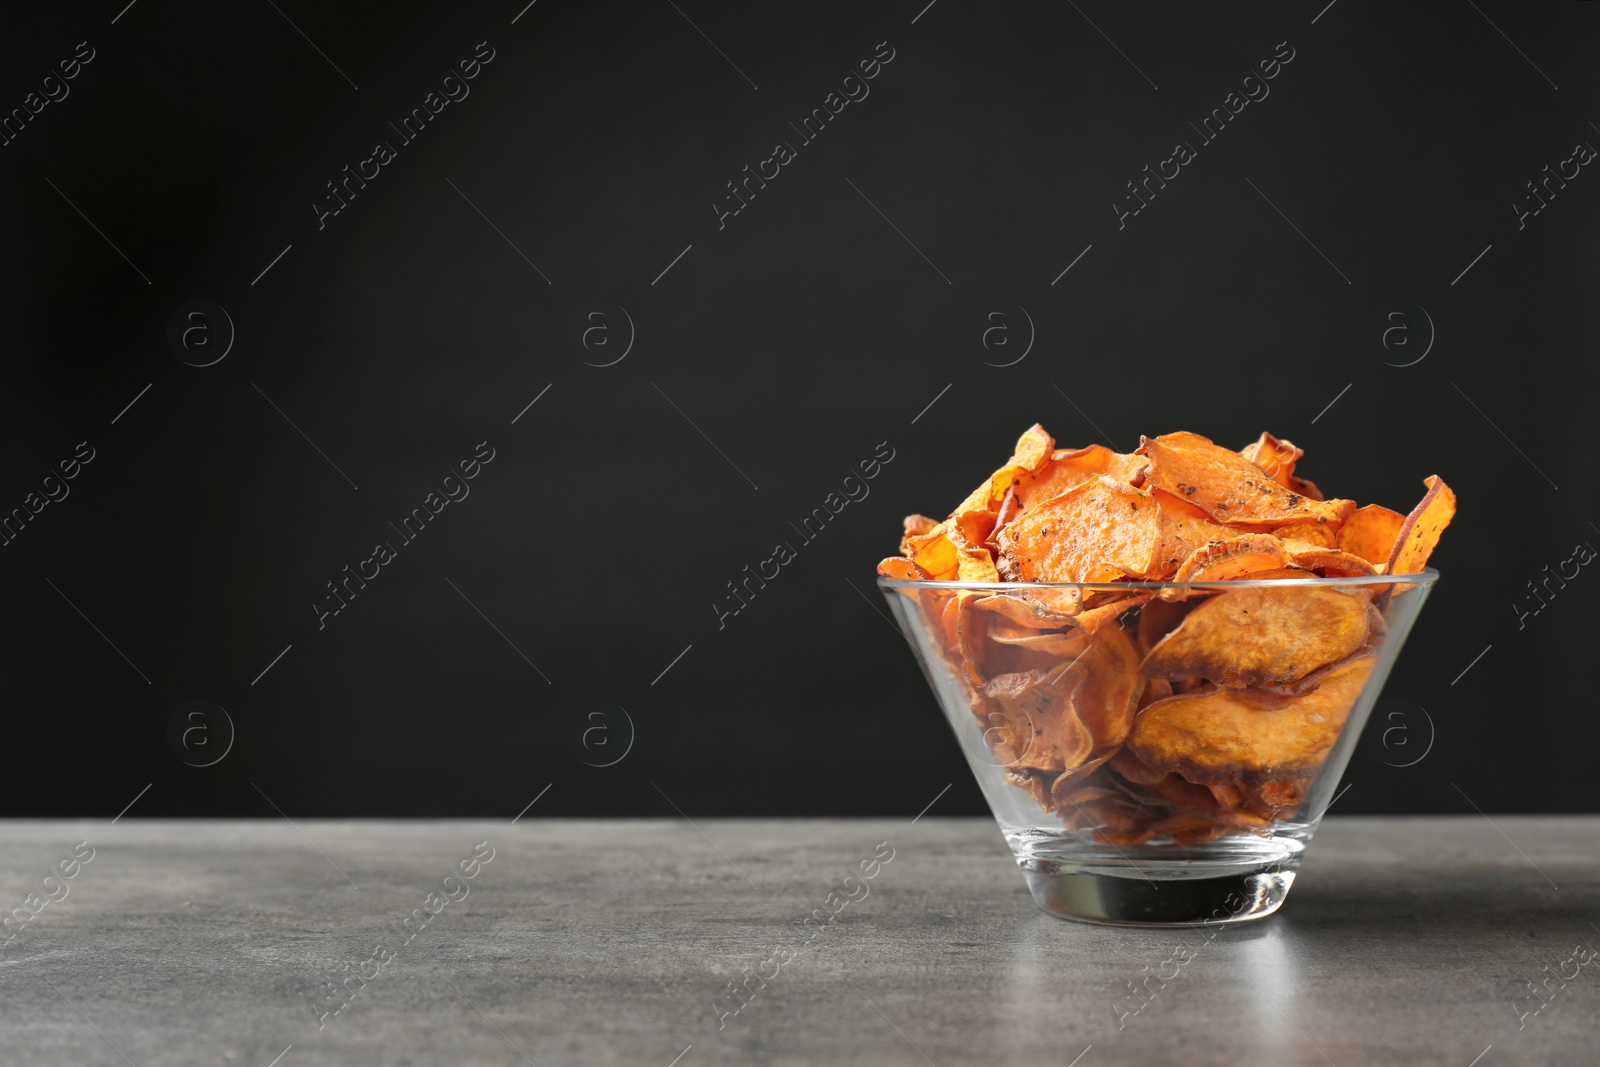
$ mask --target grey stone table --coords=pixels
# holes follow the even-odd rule
[[[1600,818],[1328,819],[1280,915],[1220,931],[1115,929],[1063,922],[1034,907],[994,824],[981,820],[481,822],[0,822],[0,905],[12,910],[0,962],[0,1063],[36,1065],[381,1064],[519,1065],[897,1064],[1290,1064],[1589,1065],[1600,1062],[1600,964],[1585,945],[1600,945]]]

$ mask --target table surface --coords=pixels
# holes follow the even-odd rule
[[[1600,817],[1328,818],[1281,913],[1216,932],[1106,928],[1061,921],[1035,907],[992,821],[930,818],[893,820],[457,821],[17,821],[0,823],[0,907],[17,908],[0,962],[0,1062],[23,1064],[471,1065],[954,1064],[1438,1064],[1453,1067],[1600,1063],[1600,966],[1574,947],[1600,944]],[[891,853],[869,880],[845,881],[860,862]],[[802,922],[840,908],[830,924]]]

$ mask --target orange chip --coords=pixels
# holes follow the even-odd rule
[[[1219,807],[1216,799],[1207,787],[1189,782],[1177,774],[1169,773],[1148,784],[1148,790],[1177,811],[1216,813]]]
[[[1021,471],[1033,472],[1042,468],[1051,458],[1054,450],[1054,440],[1037,422],[1020,436],[1009,465]],[[995,499],[1003,494],[997,493]]]
[[[1084,652],[1089,643],[1089,635],[1079,630],[1053,630],[1041,631],[998,625],[990,625],[987,638],[994,642],[1043,653],[1062,658],[1075,658]]]
[[[1001,675],[1051,669],[1064,661],[1077,662],[1089,648],[1093,635],[1076,626],[1060,629],[1040,629],[1028,622],[1016,626],[1005,613],[985,609],[985,595],[964,589],[959,595],[962,599],[957,622],[957,667],[961,677],[972,687],[976,688]]]
[[[1293,477],[1288,488],[1292,491],[1315,501],[1325,501],[1325,496],[1315,483],[1299,477]]]
[[[1362,647],[1348,655],[1316,669],[1297,681],[1278,685],[1263,685],[1259,687],[1263,693],[1291,697],[1301,696],[1317,688],[1329,677],[1340,671],[1350,663],[1371,653],[1371,647]],[[1381,619],[1381,615],[1373,606],[1367,605],[1369,620],[1375,618]]]
[[[999,506],[1019,477],[1039,469],[1050,459],[1054,445],[1053,438],[1036,423],[1020,437],[1010,460],[968,496],[941,527],[954,555],[954,578],[961,581],[990,582],[998,580],[993,557],[986,545],[995,531]],[[925,569],[933,570],[919,558]]]
[[[991,725],[986,735],[996,756],[1011,770],[1063,771],[1076,768],[1091,756],[1094,737],[1077,716],[1070,693],[1080,680],[1066,663],[1047,671],[1038,670],[1001,675],[986,683],[982,691],[985,716]]]
[[[952,518],[986,511],[992,515],[1007,492],[1021,477],[1040,470],[1052,457],[1054,440],[1040,425],[1036,424],[1022,434],[1018,440],[1011,458],[970,494],[967,498],[952,514]]]
[[[1138,699],[1137,708],[1142,708],[1155,701],[1173,695],[1173,686],[1166,678],[1152,677],[1145,680],[1145,685]]]
[[[1304,455],[1304,451],[1287,440],[1278,439],[1268,432],[1263,432],[1257,441],[1240,450],[1240,455],[1253,464],[1260,468],[1281,485],[1290,488],[1296,462]]]
[[[941,591],[928,598],[927,610],[930,617],[937,611],[939,622],[939,629],[943,639],[940,646],[947,660],[953,660],[957,653],[960,638],[958,625],[959,617],[962,606],[958,595]]]
[[[957,550],[945,535],[952,524],[947,520],[936,525],[925,533],[905,536],[902,542],[902,552],[934,580],[955,580],[959,570]]]
[[[984,541],[984,546],[992,553],[998,552],[994,540],[998,533],[1011,519],[1015,518],[1019,509],[1016,496],[1015,486],[1007,490],[996,512],[990,532]]]
[[[1243,457],[1260,467],[1277,482],[1293,492],[1313,500],[1322,501],[1324,496],[1313,483],[1294,475],[1295,465],[1304,452],[1286,439],[1281,440],[1264,431],[1258,440],[1239,452]]]
[[[1315,579],[1319,576],[1313,572],[1293,565],[1289,565],[1279,569],[1254,572],[1247,576],[1248,581],[1255,582],[1288,579]],[[1208,594],[1218,590],[1206,590]]]
[[[1166,517],[1170,520],[1192,519],[1202,521],[1214,527],[1219,524],[1212,523],[1208,514],[1184,498],[1158,489],[1153,489],[1152,492]]]
[[[1163,769],[1154,768],[1145,763],[1130,749],[1124,748],[1111,758],[1109,762],[1111,769],[1131,783],[1148,786],[1162,780],[1169,772]]]
[[[1120,626],[1110,625],[1097,631],[1077,662],[1086,674],[1074,697],[1079,718],[1093,735],[1096,754],[1108,753],[1122,745],[1132,724],[1136,698],[1144,685],[1139,670],[1140,658],[1132,642]]]
[[[972,688],[981,687],[994,677],[1039,664],[1020,664],[1018,651],[990,639],[991,623],[995,616],[976,610],[976,603],[983,595],[967,589],[956,592],[955,625],[957,664],[963,677]]]
[[[1288,551],[1293,565],[1308,571],[1314,571],[1324,577],[1340,577],[1374,575],[1376,571],[1372,564],[1360,556],[1339,550],[1292,540],[1282,542]]]
[[[1135,484],[1147,462],[1143,457],[1116,453],[1104,446],[1097,444],[1074,450],[1056,450],[1048,462],[1037,471],[1018,478],[1015,485],[1018,504],[1022,510],[1053,498],[1101,474],[1129,484]]]
[[[1153,594],[1148,591],[1133,594],[1109,597],[1106,601],[1098,603],[1091,607],[1087,606],[1073,617],[1073,624],[1080,629],[1092,633],[1118,621],[1128,612],[1133,610],[1151,599]],[[1097,598],[1106,594],[1094,594]]]
[[[1156,569],[1147,576],[1152,580],[1173,580],[1191,557],[1195,557],[1195,566],[1206,561],[1210,555],[1202,549],[1252,536],[1271,538],[1269,534],[1259,531],[1229,527],[1212,521],[1203,511],[1165,492],[1157,490],[1152,493],[1160,506],[1162,523],[1162,537]],[[1273,552],[1268,541],[1255,541],[1255,545],[1264,547],[1267,552]],[[1228,555],[1228,550],[1216,549],[1218,555]]]
[[[1385,574],[1409,574],[1420,573],[1437,544],[1443,529],[1450,523],[1456,511],[1454,494],[1438,475],[1431,475],[1423,481],[1428,487],[1427,493],[1403,522],[1387,562]]]
[[[1377,659],[1370,654],[1350,659],[1324,678],[1318,687],[1302,696],[1284,697],[1258,691],[1211,687],[1157,702],[1142,710],[1136,720],[1127,745],[1139,758],[1152,767],[1166,768],[1194,781],[1235,775],[1258,781],[1306,778],[1316,771],[1331,748]]]
[[[911,560],[901,557],[890,557],[881,561],[876,572],[881,576],[899,580],[928,580],[928,573]]]
[[[1366,642],[1370,631],[1367,600],[1329,588],[1296,586],[1250,586],[1217,594],[1196,606],[1175,629],[1153,647],[1141,669],[1148,676],[1161,676],[1173,682],[1200,678],[1226,688],[1293,684],[1317,669],[1351,654]]]
[[[1142,653],[1147,654],[1156,643],[1178,625],[1195,604],[1191,601],[1174,602],[1163,599],[1155,599],[1145,604],[1141,609],[1137,627],[1139,646]]]
[[[1099,476],[1023,513],[999,534],[1001,574],[1009,581],[1105,583],[1130,576],[1143,576],[1153,569],[1162,529],[1159,507],[1152,495],[1105,476]]]
[[[1097,835],[1138,835],[1153,814],[1145,811],[1146,803],[1122,790],[1098,784],[1098,774],[1082,779],[1074,775],[1064,775],[1058,778],[1052,791],[1055,807],[1061,814],[1064,825],[1071,829],[1097,829]]]
[[[1041,772],[1030,770],[1008,770],[1003,776],[1003,782],[1025,791],[1039,807],[1049,810],[1054,806],[1051,794],[1052,781],[1057,776],[1053,773]]]
[[[971,513],[955,517],[944,535],[956,553],[957,580],[968,582],[997,582],[999,578],[993,557],[985,545],[993,526],[993,517],[985,513]]]
[[[1339,548],[1338,538],[1345,526],[1336,528],[1326,523],[1305,522],[1287,524],[1270,529],[1272,535],[1284,541],[1294,540],[1325,548]]]
[[[1051,629],[1072,625],[1081,605],[1081,591],[1073,588],[1058,590],[1029,590],[1025,592],[988,594],[975,601],[978,608],[1001,615],[1017,626]]]
[[[1231,825],[1246,829],[1257,829],[1290,815],[1302,805],[1311,779],[1290,779],[1260,782],[1241,781],[1235,782],[1214,781],[1207,784],[1223,810],[1221,819]]]
[[[1178,582],[1226,581],[1247,578],[1256,573],[1280,569],[1291,561],[1283,543],[1270,534],[1253,534],[1211,542],[1194,550],[1175,572],[1173,579]],[[1181,596],[1185,591],[1175,590]]]
[[[990,630],[990,637],[1011,643],[1006,654],[1046,651],[1054,655],[1072,653],[1070,660],[1053,666],[1000,674],[982,686],[974,711],[991,725],[985,736],[997,756],[1013,771],[1063,772],[1081,779],[1122,746],[1132,723],[1135,697],[1142,685],[1135,648],[1120,627],[1111,626],[1094,635],[1040,634],[1041,642],[1003,627]],[[1058,791],[1071,784],[1057,782]]]
[[[1340,550],[1359,556],[1376,565],[1388,562],[1406,517],[1376,503],[1356,509],[1339,529],[1336,545]]]
[[[1144,439],[1138,453],[1150,458],[1145,474],[1146,484],[1184,498],[1218,521],[1240,526],[1269,527],[1295,522],[1326,520],[1337,524],[1355,505],[1348,501],[1318,501],[1280,485],[1253,463],[1197,434],[1182,432]]]
[[[1228,826],[1216,820],[1213,816],[1197,812],[1176,812],[1150,825],[1148,832],[1151,838],[1171,837],[1177,846],[1186,847],[1199,843],[1216,839],[1225,833]]]

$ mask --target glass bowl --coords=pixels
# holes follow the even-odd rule
[[[952,727],[1037,903],[1059,917],[1118,925],[1217,924],[1261,918],[1279,909],[1393,663],[1438,574],[1429,568],[1420,574],[1190,583],[1063,584],[877,580]]]

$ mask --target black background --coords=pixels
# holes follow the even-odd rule
[[[1425,708],[1437,732],[1426,759],[1402,769],[1358,749],[1340,811],[1593,811],[1595,576],[1585,572],[1520,628],[1513,603],[1596,529],[1594,240],[1600,180],[1586,169],[1521,230],[1512,203],[1582,140],[1598,145],[1595,5],[1305,3],[1224,7],[935,2],[784,6],[723,3],[278,4],[114,0],[10,16],[0,44],[0,108],[16,107],[84,39],[97,56],[0,154],[6,354],[0,373],[0,509],[10,511],[85,439],[96,459],[0,553],[7,611],[5,815],[112,815],[152,781],[132,815],[273,815],[265,796],[290,815],[511,815],[553,782],[537,814],[672,814],[826,814],[916,813],[950,781],[939,814],[982,813],[982,799],[871,579],[907,511],[946,514],[1036,420],[1068,446],[1190,428],[1237,448],[1267,428],[1308,450],[1300,470],[1331,493],[1409,510],[1434,472],[1458,490],[1461,511],[1432,561],[1444,574],[1385,692]],[[312,604],[485,439],[497,458],[322,631]],[[311,205],[483,40],[496,58],[321,231]],[[885,441],[896,458],[749,606],[720,629],[712,604]],[[1294,61],[1124,229],[1111,205],[1286,40]],[[722,230],[713,202],[885,40],[894,60]],[[221,704],[238,730],[226,760],[185,767],[166,742],[173,709],[194,698]],[[172,311],[197,298],[225,307],[238,339],[216,366],[185,366],[165,340]],[[1396,299],[1425,307],[1438,339],[1421,363],[1398,368],[1367,340],[1374,313]],[[595,769],[570,739],[594,701],[625,707],[637,731],[626,759]],[[627,309],[636,341],[615,366],[574,341],[591,301]],[[1037,336],[1021,363],[977,345],[975,324],[997,308],[1025,308]]]

